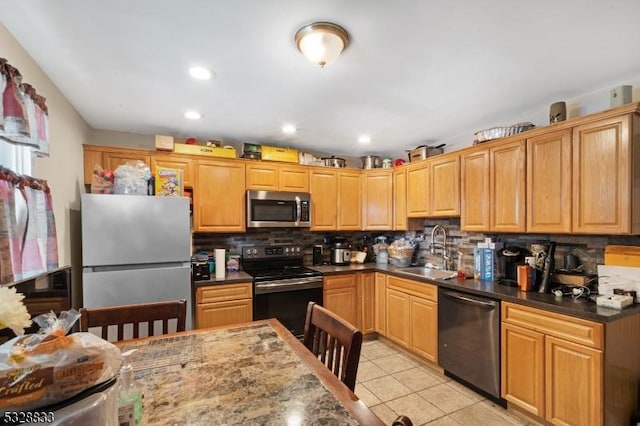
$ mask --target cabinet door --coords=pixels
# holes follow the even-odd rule
[[[461,230],[466,231],[488,231],[490,228],[490,189],[489,176],[490,172],[489,149],[475,149],[461,156]]]
[[[410,296],[409,301],[411,333],[410,344],[410,348],[427,359],[433,362],[437,362],[438,332],[438,322],[437,303],[414,296]]]
[[[83,146],[83,155],[84,177],[84,183],[90,185],[92,181],[93,171],[96,165],[101,166],[99,167],[104,168],[103,154],[101,150],[92,149],[91,147]]]
[[[309,172],[306,167],[286,166],[279,166],[279,189],[283,191],[300,192],[309,192]]]
[[[346,172],[342,171],[338,173],[338,230],[362,230],[362,182],[360,172]]]
[[[502,336],[501,347],[501,396],[509,402],[539,417],[544,417],[544,334],[512,325],[503,322],[501,332]]]
[[[545,336],[545,392],[546,396],[545,405],[545,419],[553,424],[590,426],[601,425],[603,421],[603,384],[602,371],[603,367],[602,352],[600,351],[552,337]]]
[[[246,164],[246,181],[247,189],[258,190],[279,190],[279,175],[277,167],[273,164],[255,163]]]
[[[197,160],[196,165],[194,195],[194,230],[204,232],[245,232],[245,212],[246,208],[245,195],[245,164],[235,161],[213,160]]]
[[[153,176],[155,173],[156,167],[168,168],[182,170],[183,176],[183,183],[184,187],[192,187],[194,182],[194,173],[193,160],[189,158],[175,155],[161,154],[156,154],[151,157],[151,172]]]
[[[374,304],[375,292],[375,280],[373,272],[364,272],[362,273],[358,273],[358,291],[360,318],[358,328],[365,334],[371,333],[375,331],[375,308]]]
[[[332,170],[312,170],[309,177],[312,206],[312,213],[311,211],[312,221],[311,230],[337,230],[337,208],[336,204],[337,196],[337,173]]]
[[[460,215],[460,155],[446,155],[441,157],[439,156],[430,161],[430,188],[429,192],[430,202],[429,204],[431,217],[452,217]]]
[[[490,148],[490,226],[491,231],[502,232],[524,232],[526,227],[525,220],[525,140]]]
[[[150,166],[150,155],[146,154],[131,152],[125,152],[127,151],[120,152],[116,151],[112,152],[106,150],[103,154],[103,160],[104,164],[103,167],[107,169],[116,170],[118,166],[125,164],[129,162],[133,162],[142,161],[145,165]]]
[[[387,288],[386,299],[386,311],[387,322],[386,326],[388,338],[406,347],[409,347],[410,337],[410,308],[409,295],[392,289]]]
[[[567,129],[538,136],[527,140],[527,198],[526,209],[527,231],[543,233],[571,233],[571,130]]]
[[[406,201],[407,195],[406,168],[393,169],[393,218],[394,222],[393,227],[394,230],[407,230],[407,206]]]
[[[429,180],[429,165],[427,161],[422,161],[407,166],[407,217],[427,217],[429,214],[429,200],[428,196]]]
[[[381,171],[366,171],[364,177],[363,203],[364,213],[364,230],[391,230],[393,225],[393,208],[392,204],[393,198],[393,189],[392,174],[391,170],[385,170]]]
[[[386,274],[376,272],[375,275],[375,331],[383,336],[386,336]]]
[[[323,277],[323,286],[324,290],[323,295],[323,305],[326,308],[357,327],[358,325],[358,310],[357,273],[350,273]]]
[[[198,304],[196,310],[196,328],[204,328],[244,323],[252,321],[252,302],[250,298],[243,300],[239,300],[202,304]]]
[[[631,232],[631,203],[630,194],[632,153],[630,146],[630,116],[623,116],[574,127],[573,134],[573,233],[591,233],[622,234]]]

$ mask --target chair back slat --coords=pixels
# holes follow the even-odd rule
[[[326,367],[353,391],[354,390],[362,342],[362,332],[343,319],[314,302],[310,302],[307,309],[305,324],[303,343]]]
[[[80,309],[81,316],[80,321],[80,331],[87,331],[91,328],[100,327],[100,337],[108,341],[108,330],[111,325],[117,326],[117,332],[116,341],[125,339],[124,328],[125,324],[132,324],[133,330],[133,338],[141,337],[140,326],[144,323],[148,324],[147,336],[154,336],[154,321],[162,321],[162,334],[169,334],[169,320],[176,319],[176,332],[186,330],[186,300],[178,300],[176,301],[150,303],[97,308],[84,308]]]

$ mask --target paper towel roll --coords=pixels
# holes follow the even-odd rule
[[[215,274],[216,278],[224,278],[225,276],[226,263],[225,254],[226,249],[215,249]]]

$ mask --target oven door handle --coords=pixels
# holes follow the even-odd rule
[[[255,294],[265,294],[279,292],[304,290],[318,288],[322,288],[323,286],[322,279],[314,278],[310,279],[294,280],[296,279],[288,280],[284,280],[269,282],[259,282],[255,284]]]

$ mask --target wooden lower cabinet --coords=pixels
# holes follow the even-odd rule
[[[513,325],[503,323],[501,332],[502,336],[502,372],[501,376],[502,398],[539,417],[544,417],[544,334]]]
[[[437,301],[437,287],[432,285],[393,276],[389,276],[386,283],[386,337],[411,350],[417,354],[433,362],[437,362],[437,330],[438,324]]]
[[[387,338],[405,347],[409,347],[410,334],[409,295],[393,289],[387,288],[386,298],[387,320],[386,328],[387,330]]]
[[[564,425],[603,425],[602,413],[603,409],[602,392],[603,383],[602,378],[602,352],[594,349],[552,337],[545,336],[545,350],[546,420],[553,424]]]
[[[375,297],[374,301],[375,319],[375,331],[382,336],[386,336],[386,283],[387,275],[383,273],[377,272],[375,274]]]
[[[252,283],[245,283],[222,285],[199,287],[196,290],[196,328],[205,328],[218,326],[238,324],[253,321],[252,290]]]
[[[357,285],[359,304],[359,318],[358,327],[364,335],[375,332],[375,306],[374,302],[375,292],[375,278],[373,272],[360,272],[356,274],[357,278]]]
[[[357,327],[358,325],[358,304],[357,277],[355,273],[347,273],[349,274],[332,275],[323,277],[323,303],[324,307],[347,321]]]

